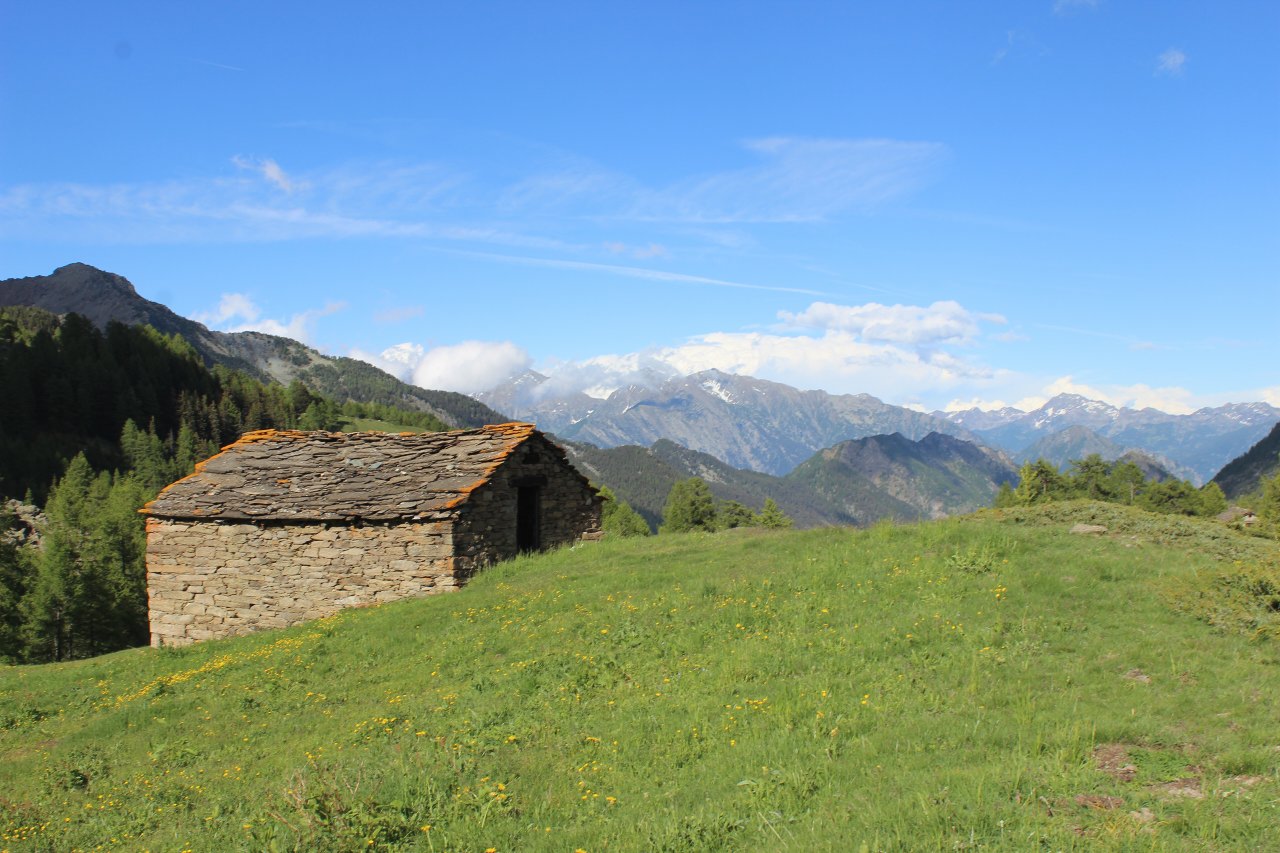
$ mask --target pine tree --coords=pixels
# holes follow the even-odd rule
[[[25,555],[9,535],[15,524],[15,517],[7,511],[4,504],[0,503],[0,663],[14,663],[20,659],[22,647],[20,603],[31,581],[29,565]]]
[[[1106,501],[1112,498],[1112,483],[1110,478],[1111,466],[1096,452],[1081,460],[1072,460],[1068,474],[1071,490],[1079,497],[1094,500]]]
[[[31,660],[61,660],[89,656],[140,644],[146,641],[145,532],[136,515],[149,492],[132,476],[114,478],[106,472],[95,475],[84,454],[78,454],[53,488],[45,510],[49,520],[45,533],[43,551],[31,588],[21,603],[24,655]]]
[[[81,571],[81,555],[85,548],[85,529],[89,514],[86,510],[94,480],[93,472],[84,454],[80,452],[69,464],[63,478],[54,485],[45,509],[50,522],[43,538],[44,547],[31,591],[23,600],[23,637],[27,658],[35,660],[62,660],[71,658],[78,650],[75,633],[76,619],[84,609],[84,578]]]
[[[719,503],[716,508],[716,514],[715,529],[720,530],[732,529],[740,527],[750,527],[758,525],[758,518],[752,510],[738,501],[728,500]]]
[[[1280,526],[1280,471],[1277,474],[1266,481],[1263,486],[1261,500],[1256,511],[1257,516],[1262,520],[1273,525]]]
[[[759,524],[763,527],[773,529],[791,528],[794,522],[791,518],[783,513],[772,498],[767,498],[759,516]]]
[[[621,537],[648,536],[651,532],[647,523],[628,503],[618,498],[613,491],[606,486],[601,486],[600,491],[602,499],[602,529],[607,535]]]
[[[1030,505],[1050,501],[1061,497],[1064,490],[1062,477],[1055,466],[1043,459],[1039,459],[1034,463],[1025,463],[1019,471],[1019,483],[1015,490],[1015,497],[1019,505]]]
[[[1210,481],[1199,489],[1200,499],[1197,514],[1206,517],[1212,518],[1226,511],[1228,504],[1224,493],[1218,483]]]
[[[659,529],[659,533],[671,533],[688,532],[696,530],[714,531],[716,522],[716,512],[714,499],[707,483],[697,476],[674,483],[663,508],[663,521]]]
[[[1132,462],[1118,462],[1113,465],[1109,477],[1108,490],[1112,496],[1111,500],[1128,505],[1133,505],[1147,484],[1141,468]]]

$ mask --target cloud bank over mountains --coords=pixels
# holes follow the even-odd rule
[[[868,393],[891,403],[923,411],[997,410],[1008,407],[1030,412],[1061,393],[1075,394],[1122,408],[1151,408],[1172,414],[1188,414],[1201,407],[1256,400],[1280,406],[1280,386],[1230,391],[1207,397],[1178,386],[1097,383],[1071,374],[1035,377],[1008,366],[990,365],[984,357],[1004,344],[1026,342],[1025,335],[1008,330],[1009,320],[999,313],[972,311],[952,299],[925,305],[867,303],[851,306],[816,300],[800,311],[781,311],[757,329],[707,332],[673,344],[579,359],[537,358],[518,342],[510,340],[470,340],[431,346],[408,340],[375,353],[355,346],[346,353],[420,387],[479,395],[532,368],[549,378],[530,391],[540,399],[583,394],[603,400],[622,386],[657,387],[669,379],[711,369],[834,393]],[[346,309],[345,303],[331,303],[281,319],[268,318],[246,294],[227,293],[213,311],[195,315],[196,320],[225,331],[260,331],[315,344],[313,326],[318,319]],[[416,317],[421,308],[401,309],[396,312]]]
[[[641,352],[611,353],[574,361],[553,361],[535,366],[552,380],[541,389],[544,394],[584,393],[602,398],[621,386],[651,383],[712,368],[838,393],[866,392],[891,396],[918,394],[967,382],[988,382],[1003,373],[986,365],[970,351],[990,328],[1006,324],[1002,316],[970,311],[952,300],[926,306],[878,304],[849,305],[815,302],[802,312],[779,312],[768,331],[712,331],[677,344],[654,347]],[[432,348],[405,342],[375,355],[358,351],[351,354],[421,386],[472,393],[482,392],[535,365],[530,354],[513,341],[470,341]]]

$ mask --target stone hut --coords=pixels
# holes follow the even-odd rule
[[[197,467],[195,473],[167,487],[141,511],[147,515],[147,573],[151,645],[182,645],[200,640],[298,624],[346,608],[455,589],[482,567],[518,554],[600,537],[600,497],[559,448],[530,424],[510,423],[475,429],[426,434],[342,433],[267,430],[249,433]]]

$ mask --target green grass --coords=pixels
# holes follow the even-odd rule
[[[299,628],[173,650],[134,650],[83,662],[0,671],[0,826],[7,849],[576,851],[815,850],[1256,850],[1273,848],[1280,817],[1280,645],[1170,607],[1170,586],[1216,576],[1230,560],[1275,562],[1276,542],[1222,536],[1215,525],[1080,505],[904,526],[788,532],[743,531],[599,543],[495,566],[459,593],[350,612]],[[1107,513],[1115,533],[1100,537],[1067,534],[1070,523]]]

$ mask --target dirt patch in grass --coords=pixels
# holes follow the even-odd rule
[[[1124,805],[1124,800],[1120,797],[1091,794],[1081,794],[1074,797],[1074,802],[1078,805],[1087,808],[1105,810],[1119,808]]]
[[[1098,769],[1115,779],[1124,782],[1132,781],[1138,773],[1137,765],[1131,759],[1129,752],[1131,746],[1123,744],[1105,744],[1095,748],[1093,752],[1093,760]]]
[[[1185,778],[1149,786],[1147,790],[1153,791],[1164,796],[1172,798],[1203,799],[1205,795],[1199,778],[1193,777]]]

